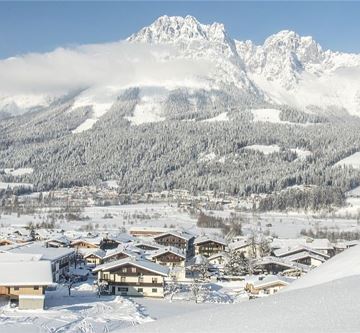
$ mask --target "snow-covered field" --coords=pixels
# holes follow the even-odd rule
[[[356,169],[359,169],[360,167],[360,152],[357,152],[337,162],[334,166],[351,166]]]
[[[275,295],[237,304],[232,304],[205,309],[201,311],[184,313],[161,319],[129,329],[128,332],[155,332],[159,333],[184,332],[204,332],[208,333],[223,332],[287,332],[311,332],[315,333],[326,332],[360,332],[360,317],[357,310],[360,306],[360,289],[359,285],[360,271],[360,246],[356,246],[336,256],[312,271]]]
[[[259,121],[263,122],[278,123],[283,123],[290,124],[290,122],[282,121],[280,118],[280,113],[281,111],[276,109],[272,109],[268,108],[270,109],[252,109],[251,112],[253,115],[253,121],[255,122],[259,122]]]
[[[4,169],[5,174],[11,175],[14,176],[19,176],[28,174],[32,174],[33,173],[33,169],[31,168],[20,168],[16,169],[12,168],[6,168],[8,169]]]
[[[246,149],[258,151],[263,153],[266,155],[271,154],[275,152],[279,152],[280,151],[280,147],[277,145],[249,145],[251,146],[247,146],[243,148]]]
[[[280,147],[277,145],[250,145],[243,148],[245,149],[258,151],[263,153],[266,155],[281,151],[280,150]],[[296,148],[289,149],[298,155],[298,158],[302,159],[306,159],[307,157],[312,155],[312,152],[305,150],[297,148]]]
[[[60,286],[58,290],[47,292],[46,309],[37,311],[12,309],[2,299],[2,307],[0,307],[0,331],[6,333],[18,333],[22,332],[31,333],[63,333],[67,332],[78,333],[92,333],[111,332],[120,328],[124,329],[134,325],[152,321],[150,317],[142,313],[142,307],[131,300],[122,297],[102,296],[100,299],[90,284],[84,284],[74,288],[70,297],[67,288]]]
[[[208,234],[221,234],[221,229],[210,229],[198,228],[196,225],[197,220],[195,216],[191,216],[186,210],[179,209],[176,204],[158,203],[154,204],[141,204],[101,207],[86,207],[81,216],[90,218],[82,221],[72,221],[60,220],[56,223],[61,223],[61,228],[72,231],[81,229],[90,224],[93,226],[94,230],[111,231],[118,231],[124,227],[128,230],[133,227],[143,226],[148,227],[152,227],[183,228],[197,235],[205,232]],[[298,237],[301,229],[313,229],[326,227],[330,230],[337,231],[341,230],[348,231],[358,231],[360,228],[355,217],[350,219],[332,217],[324,218],[315,215],[300,213],[281,213],[273,212],[257,214],[249,213],[237,213],[237,214],[245,218],[242,228],[244,233],[249,233],[253,230],[266,230],[271,234],[275,234],[280,237],[287,238],[291,238]],[[6,229],[10,225],[18,227],[27,225],[29,222],[40,223],[47,220],[48,213],[52,210],[44,210],[43,212],[30,215],[2,214],[0,221],[0,225]],[[232,209],[226,209],[222,211],[204,211],[208,214],[225,218],[236,212]],[[104,218],[106,214],[110,214],[113,218]],[[337,215],[341,216],[337,211]]]
[[[227,112],[223,112],[225,113],[222,113],[212,118],[210,118],[202,121],[207,122],[212,122],[225,121],[229,121],[228,115]]]

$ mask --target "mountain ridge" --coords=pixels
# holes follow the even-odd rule
[[[323,114],[337,112],[341,114],[360,115],[360,85],[357,79],[360,75],[360,55],[324,50],[311,36],[301,36],[292,30],[283,30],[268,37],[263,44],[257,45],[251,41],[239,41],[230,37],[222,23],[202,24],[194,17],[189,15],[185,17],[163,15],[151,24],[130,35],[122,45],[127,48],[127,43],[143,45],[158,64],[159,69],[172,62],[184,63],[184,68],[189,67],[184,61],[193,62],[194,72],[179,74],[173,81],[175,89],[198,87],[206,90],[213,89],[228,91],[232,85],[237,93],[260,103],[264,102],[288,105],[309,113],[319,112]],[[34,93],[5,94],[0,88],[0,112],[7,113],[20,114],[36,107],[47,107],[57,97]],[[132,86],[141,88],[142,82],[114,84],[110,81],[100,82],[100,90],[95,78],[88,84],[91,94],[102,94],[114,96],[106,103],[107,109],[123,90]],[[123,68],[116,69],[116,61],[128,56],[119,50],[116,43],[113,47],[114,57],[105,68],[111,73],[112,61],[115,65],[114,72],[121,76]],[[98,53],[106,53],[108,46],[99,44],[94,50],[90,47],[83,63],[97,61]],[[167,85],[172,74],[170,69],[169,74],[163,73],[164,78],[152,80],[154,85],[171,91]],[[80,48],[73,50],[63,50],[64,56],[71,58],[72,54],[83,56],[84,50]],[[52,73],[51,63],[56,61],[58,56],[55,51],[47,54],[46,61],[50,63],[48,72]],[[0,62],[0,74],[1,68],[18,60],[26,64],[26,58],[13,58],[9,63]],[[97,96],[89,99],[89,106],[96,107]],[[195,69],[199,68],[199,64],[203,64],[204,69],[197,74]],[[65,77],[70,83],[71,73],[66,73]],[[137,59],[141,65],[147,57]],[[162,45],[169,45],[165,50],[158,49]],[[99,62],[110,61],[105,56]],[[130,66],[136,68],[137,63],[130,62]],[[153,78],[155,74],[150,72],[149,79]],[[174,63],[173,68],[180,67]],[[317,86],[319,91],[313,91]],[[80,85],[77,89],[84,88]],[[140,70],[144,73],[145,68]]]

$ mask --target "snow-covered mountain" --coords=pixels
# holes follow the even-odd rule
[[[89,106],[93,108],[92,117],[82,129],[88,129],[109,110],[123,92],[130,88],[140,88],[140,96],[138,114],[150,113],[146,119],[154,119],[160,121],[167,118],[169,113],[165,109],[170,97],[181,92],[181,99],[186,99],[185,105],[194,112],[201,112],[199,92],[201,96],[201,104],[205,100],[209,108],[215,108],[214,99],[218,99],[217,103],[227,104],[231,110],[235,105],[265,103],[288,105],[310,113],[343,115],[350,114],[360,116],[360,55],[326,51],[311,37],[303,37],[292,31],[284,30],[267,38],[262,45],[256,45],[250,41],[238,41],[231,38],[227,33],[223,24],[215,23],[207,25],[199,22],[193,16],[179,17],[162,16],[150,25],[131,35],[127,40],[111,44],[85,46],[70,50],[62,49],[43,55],[34,55],[0,61],[0,76],[4,71],[6,75],[14,80],[11,94],[0,87],[0,112],[17,114],[39,106],[45,107],[57,96],[76,89],[84,89],[75,99],[73,109],[77,107]],[[11,66],[14,65],[14,73],[20,65],[29,72],[40,70],[36,59],[45,66],[45,75],[39,75],[42,81],[35,76],[32,87],[40,80],[41,86],[54,88],[56,92],[23,90],[23,83],[29,79],[11,73]],[[136,114],[129,114],[129,118],[136,117]],[[18,81],[20,89],[16,91]]]

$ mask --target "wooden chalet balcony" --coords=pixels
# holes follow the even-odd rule
[[[148,283],[142,282],[123,282],[115,281],[108,279],[101,279],[101,281],[105,281],[112,285],[124,286],[128,286],[145,287],[163,287],[163,283],[152,283],[146,282]]]

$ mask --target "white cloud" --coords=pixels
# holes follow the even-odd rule
[[[0,61],[0,96],[35,94],[62,94],[74,89],[92,86],[111,85],[122,87],[133,85],[140,85],[157,84],[167,82],[190,82],[208,74],[211,67],[209,63],[203,60],[186,59],[177,57],[177,51],[169,46],[122,42],[92,45],[85,45],[74,48],[58,48],[52,52],[41,54],[28,54],[23,56],[5,59]]]

